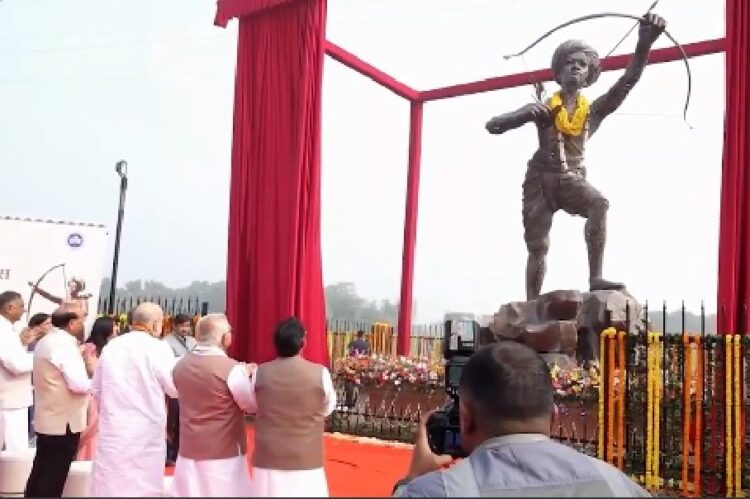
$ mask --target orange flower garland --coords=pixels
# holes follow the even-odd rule
[[[694,467],[693,471],[694,491],[694,496],[701,496],[701,474],[702,464],[701,457],[703,428],[702,427],[702,415],[703,405],[702,407],[704,388],[703,383],[705,355],[704,346],[699,336],[698,339],[698,346],[697,350],[698,354],[698,366],[695,374],[696,382],[696,410],[694,440]]]
[[[689,490],[688,481],[689,474],[690,434],[690,425],[692,409],[691,398],[691,392],[693,385],[694,376],[692,363],[693,357],[692,343],[690,341],[690,337],[686,334],[682,335],[683,348],[685,351],[685,363],[683,385],[683,423],[682,448],[681,490],[684,496],[689,496]]]

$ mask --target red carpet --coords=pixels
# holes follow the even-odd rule
[[[390,496],[394,483],[407,473],[411,453],[410,449],[398,444],[390,444],[336,435],[325,435],[325,466],[330,494],[335,497],[377,497]],[[248,456],[252,454],[253,440],[253,427],[248,426]],[[166,468],[166,474],[172,474],[172,468]]]

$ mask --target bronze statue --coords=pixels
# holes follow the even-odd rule
[[[584,150],[588,138],[597,131],[603,119],[615,111],[638,81],[646,65],[649,52],[653,44],[665,30],[666,21],[656,14],[648,14],[641,19],[636,50],[625,71],[611,89],[590,104],[580,93],[581,89],[592,85],[598,78],[601,72],[600,58],[596,50],[582,41],[570,40],[561,44],[553,54],[551,66],[560,90],[543,104],[541,88],[537,86],[537,102],[528,104],[515,111],[492,118],[485,126],[490,134],[500,134],[533,121],[538,129],[539,148],[529,161],[523,188],[523,220],[528,256],[526,271],[527,300],[533,300],[539,296],[546,271],[546,258],[549,247],[549,234],[554,213],[560,209],[570,214],[586,218],[585,237],[588,253],[590,290],[624,290],[624,284],[607,280],[602,277],[603,257],[606,239],[606,217],[609,204],[607,199],[586,180],[586,169],[584,165]]]

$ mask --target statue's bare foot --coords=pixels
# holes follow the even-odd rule
[[[625,289],[625,285],[622,283],[611,281],[601,278],[592,278],[590,281],[590,291],[607,290],[614,290],[621,291]]]

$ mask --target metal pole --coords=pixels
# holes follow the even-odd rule
[[[399,304],[397,350],[398,355],[409,355],[411,346],[413,293],[414,264],[417,230],[417,223],[422,135],[423,102],[419,101],[411,101],[409,148],[406,200],[405,206],[404,229],[400,299]]]
[[[122,226],[123,221],[127,187],[127,162],[121,161],[116,164],[116,171],[120,177],[120,193],[114,252],[111,279],[111,283],[108,314],[111,315],[114,313],[114,308],[117,280],[117,274],[118,268]]]

